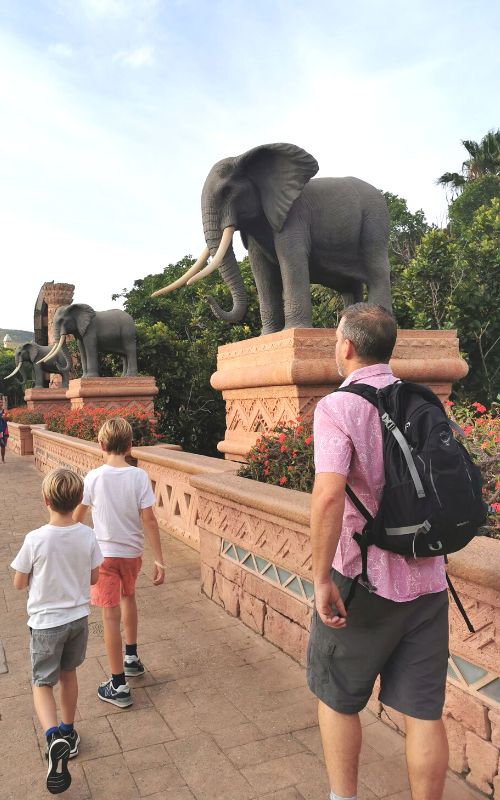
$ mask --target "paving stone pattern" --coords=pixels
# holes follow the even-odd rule
[[[313,699],[306,688],[303,668],[200,594],[198,553],[165,534],[164,547],[169,569],[164,587],[153,587],[149,578],[153,559],[146,553],[137,593],[140,615],[140,654],[147,668],[146,676],[132,680],[134,705],[125,711],[97,700],[96,685],[108,676],[99,613],[93,610],[87,658],[79,673],[80,692],[76,724],[81,737],[80,755],[70,763],[73,783],[64,796],[68,800],[132,800],[145,797],[158,800],[324,800],[329,794]],[[25,593],[14,591],[8,565],[20,546],[26,532],[46,522],[46,513],[40,497],[41,477],[30,458],[8,454],[5,466],[0,465],[0,635],[9,671],[0,675],[0,800],[36,800],[49,797],[45,787],[44,738],[32,707]],[[365,734],[361,760],[359,800],[410,800],[405,765],[403,739],[366,710],[362,716]],[[472,800],[480,796],[450,774],[445,800]]]

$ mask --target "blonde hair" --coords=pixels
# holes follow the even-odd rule
[[[132,443],[132,438],[133,434],[131,426],[127,420],[122,417],[115,417],[106,421],[101,427],[98,433],[98,442],[102,444],[107,452],[122,455],[126,454]]]
[[[83,482],[79,475],[68,469],[61,468],[53,470],[46,475],[42,484],[42,492],[52,510],[61,513],[68,513],[74,510],[78,506],[82,499],[83,493]]]

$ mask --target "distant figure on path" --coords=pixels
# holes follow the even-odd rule
[[[102,607],[105,643],[111,677],[98,687],[98,698],[122,708],[130,706],[133,702],[127,678],[144,675],[145,669],[137,653],[138,615],[135,594],[136,579],[141,569],[145,532],[150,543],[154,556],[153,583],[158,586],[164,582],[165,570],[158,526],[153,507],[155,499],[147,473],[143,470],[129,465],[126,460],[132,445],[132,428],[124,418],[116,417],[105,422],[98,433],[98,441],[105,454],[105,464],[89,472],[85,478],[83,500],[73,517],[80,521],[84,519],[87,509],[91,507],[95,533],[104,557],[97,584],[92,588],[92,604]],[[123,655],[120,625],[122,619],[125,635],[125,659]]]
[[[0,397],[0,448],[1,462],[5,464],[5,452],[9,436],[8,424],[5,418],[5,411],[3,407],[3,401]]]
[[[87,644],[90,585],[97,582],[102,555],[91,527],[73,521],[72,514],[82,499],[83,483],[79,476],[67,469],[57,469],[47,474],[42,485],[42,493],[49,512],[49,523],[27,534],[21,549],[10,566],[15,570],[14,585],[16,589],[24,589],[29,586],[28,605],[34,706],[47,739],[48,772],[46,781],[49,792],[56,794],[66,791],[72,783],[67,761],[78,754],[79,736],[74,728],[78,691],[76,669],[85,659]],[[60,704],[62,721],[58,726],[53,687],[60,681]]]
[[[371,545],[368,557],[374,593],[360,583],[347,613],[344,604],[354,578],[361,573],[361,554],[352,534],[363,531],[365,519],[346,496],[346,482],[372,515],[377,512],[385,480],[380,420],[377,409],[363,398],[346,392],[334,392],[318,402],[314,420],[316,478],[312,496],[311,527],[315,605],[308,651],[308,685],[319,701],[319,721],[331,791],[330,800],[356,800],[359,758],[362,736],[359,713],[367,704],[378,676],[381,680],[380,701],[404,715],[406,726],[406,753],[412,800],[441,800],[448,761],[448,743],[442,719],[448,658],[448,600],[443,557],[410,559]],[[380,389],[396,380],[388,364],[396,339],[396,324],[392,315],[380,306],[359,303],[346,308],[337,331],[336,362],[345,385],[362,382]]]

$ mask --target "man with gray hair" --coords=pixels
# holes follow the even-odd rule
[[[332,800],[357,800],[359,757],[362,737],[359,713],[366,705],[380,676],[380,701],[405,715],[406,753],[412,800],[441,800],[448,761],[448,744],[442,719],[448,656],[448,601],[443,557],[411,559],[370,545],[368,560],[373,585],[368,588],[360,582],[347,612],[344,603],[354,580],[361,572],[361,552],[352,535],[362,531],[366,520],[346,495],[346,484],[374,517],[379,506],[385,481],[381,425],[377,409],[358,394],[336,391],[319,401],[314,420],[316,478],[312,496],[311,533],[315,603],[308,652],[308,685],[319,701],[318,714]],[[380,306],[359,302],[346,309],[337,330],[336,359],[339,374],[344,378],[343,386],[360,383],[380,388],[397,381],[388,365],[396,340],[396,323],[391,313]]]

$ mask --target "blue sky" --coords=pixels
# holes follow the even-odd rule
[[[0,0],[0,209],[1,217],[0,256],[4,281],[0,326],[31,329],[33,304],[43,280],[67,281],[76,284],[75,298],[101,309],[112,307],[111,294],[188,253],[198,255],[204,245],[199,208],[202,183],[214,161],[268,141],[292,141],[312,153],[320,164],[319,176],[351,174],[407,198],[410,209],[423,208],[430,222],[444,223],[447,198],[434,181],[443,171],[459,169],[464,156],[460,139],[478,139],[499,123],[500,5],[492,0],[461,1],[387,0],[145,0]]]

